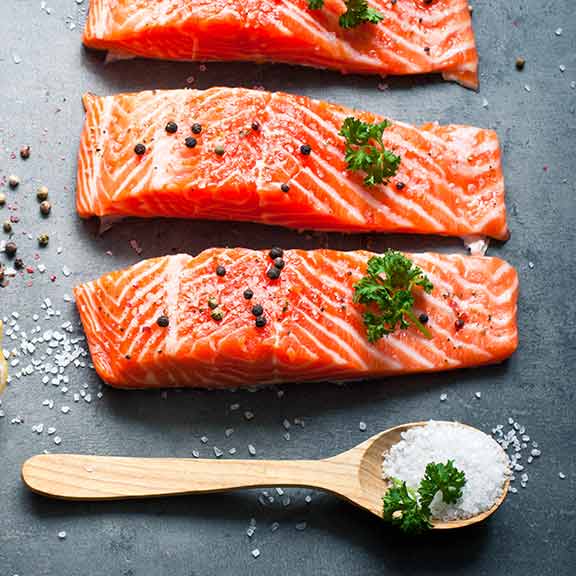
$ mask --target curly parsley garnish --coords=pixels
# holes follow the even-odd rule
[[[368,261],[366,275],[354,287],[354,302],[373,306],[378,312],[366,311],[362,314],[369,342],[374,343],[384,336],[393,332],[398,328],[405,329],[413,324],[427,339],[432,337],[429,331],[416,316],[413,310],[415,299],[413,293],[413,288],[420,287],[428,294],[432,291],[433,285],[421,269],[400,252],[389,250],[381,256],[373,256]]]
[[[462,489],[466,482],[465,474],[455,467],[451,459],[444,464],[429,463],[426,467],[425,474],[417,491],[407,487],[406,482],[391,478],[392,485],[383,498],[383,516],[385,520],[399,526],[402,531],[412,534],[418,534],[432,528],[430,505],[436,493],[441,492],[443,500],[447,503],[454,504],[462,495]]]
[[[378,24],[384,17],[381,13],[369,6],[367,0],[345,0],[345,4],[347,8],[346,12],[339,17],[339,24],[342,28],[349,29],[364,23]]]
[[[354,117],[349,117],[344,120],[339,134],[346,139],[345,158],[348,170],[365,172],[364,185],[369,186],[388,182],[390,178],[396,174],[402,158],[384,147],[382,139],[384,131],[390,124],[387,120],[374,124],[366,123]]]
[[[340,16],[339,21],[340,28],[348,29],[353,28],[365,23],[378,24],[384,17],[382,14],[368,5],[367,0],[344,0],[346,5],[347,11]],[[308,0],[308,8],[312,10],[318,10],[322,8],[324,4],[324,0]]]

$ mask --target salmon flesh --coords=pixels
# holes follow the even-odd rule
[[[86,46],[122,56],[132,55],[159,59],[209,61],[273,61],[339,70],[344,73],[378,74],[382,76],[439,73],[446,78],[475,89],[478,84],[478,60],[468,0],[398,0],[370,0],[370,5],[385,18],[378,24],[363,24],[353,29],[344,29],[339,24],[339,17],[347,10],[342,0],[326,0],[321,10],[311,10],[306,0],[92,0],[83,40]]]
[[[518,285],[516,270],[498,258],[426,253],[410,256],[434,284],[432,294],[416,291],[415,313],[428,315],[427,327],[433,338],[427,339],[413,327],[397,331],[370,345],[362,318],[363,306],[353,302],[354,285],[365,274],[369,251],[354,252],[286,250],[283,255],[285,265],[278,279],[267,276],[273,261],[267,251],[212,248],[194,257],[182,254],[144,260],[130,268],[110,273],[75,288],[75,296],[96,370],[102,379],[112,386],[126,388],[191,387],[216,388],[287,382],[366,379],[395,375],[448,370],[500,362],[509,357],[517,347],[516,309]]]
[[[452,236],[487,236],[502,240],[508,238],[504,186],[498,137],[494,131],[459,125],[426,124],[418,127],[395,121],[384,131],[383,144],[401,158],[399,169],[388,185],[365,186],[364,172],[347,170],[344,138],[338,134],[346,117],[354,116],[368,123],[381,122],[383,117],[300,96],[237,88],[214,88],[207,90],[150,91],[104,97],[85,95],[86,119],[79,152],[77,208],[81,217],[168,217],[250,221],[301,229],[349,232],[419,233]]]

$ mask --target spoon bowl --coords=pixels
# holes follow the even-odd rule
[[[409,429],[425,425],[427,422],[416,422],[399,425],[375,435],[348,451],[333,457],[332,461],[343,461],[357,467],[358,487],[347,494],[339,493],[353,503],[367,510],[381,518],[383,517],[383,505],[382,498],[390,487],[390,482],[382,476],[383,455],[390,450],[392,446],[400,442],[402,433]],[[501,494],[491,508],[479,514],[469,518],[446,521],[432,521],[433,529],[443,530],[463,527],[481,522],[493,514],[499,508],[506,498],[509,487],[509,479],[507,478],[503,486]],[[478,431],[472,427],[458,423],[458,425]]]
[[[382,477],[383,454],[401,440],[401,434],[410,428],[422,426],[427,422],[416,422],[398,426],[380,433],[351,449],[336,456],[321,460],[234,460],[114,457],[66,454],[44,454],[35,456],[26,461],[22,468],[22,479],[30,489],[45,496],[75,500],[107,500],[216,492],[234,489],[281,486],[308,487],[328,491],[382,518],[383,514],[382,499],[389,487],[389,482]],[[507,479],[500,496],[490,509],[470,518],[443,522],[433,521],[433,529],[448,529],[468,526],[483,521],[497,510],[507,495],[509,484]]]

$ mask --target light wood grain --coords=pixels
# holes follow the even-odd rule
[[[65,454],[45,454],[32,457],[24,463],[22,470],[23,481],[31,490],[44,495],[63,499],[82,500],[107,500],[164,496],[216,492],[234,489],[279,486],[312,487],[330,492],[382,518],[382,498],[389,486],[382,476],[382,454],[400,440],[400,433],[410,427],[423,425],[418,422],[393,428],[379,434],[348,451],[324,460],[263,461],[259,460],[221,460],[115,457]],[[507,483],[500,499],[490,510],[467,520],[434,523],[434,528],[442,529],[461,527],[482,521],[493,513],[504,500],[508,487]]]

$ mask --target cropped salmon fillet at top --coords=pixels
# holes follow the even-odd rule
[[[339,134],[346,117],[355,117],[367,123],[382,123],[383,117],[300,96],[237,88],[214,88],[207,90],[151,91],[105,97],[85,95],[86,119],[79,152],[77,206],[81,217],[166,217],[250,221],[301,229],[349,232],[372,232],[433,234],[449,236],[486,236],[502,240],[508,237],[499,141],[495,132],[470,126],[427,124],[417,127],[396,121],[383,131],[383,145],[400,157],[399,168],[388,184],[365,185],[364,172],[347,170],[345,138]]]
[[[286,250],[282,255],[283,266],[280,274],[270,277],[269,270],[276,265],[275,254],[264,251],[213,248],[195,257],[181,254],[142,261],[129,269],[114,272],[75,288],[75,296],[96,370],[104,381],[116,387],[139,388],[183,386],[213,388],[283,382],[366,379],[392,375],[449,370],[499,362],[510,356],[517,347],[516,309],[518,281],[514,268],[497,258],[427,253],[409,256],[435,286],[430,294],[415,290],[414,314],[425,314],[430,340],[413,327],[391,333],[372,344],[368,342],[360,305],[353,302],[354,286],[365,273],[370,253],[362,251],[353,252]]]
[[[310,10],[308,0],[92,0],[84,35],[84,45],[116,54],[175,60],[272,61],[334,69],[347,73],[363,73],[384,75],[400,75],[424,73],[441,73],[445,79],[457,81],[468,87],[476,88],[478,83],[478,61],[468,0],[370,0],[368,4],[384,18],[377,24],[367,23],[348,29],[340,26],[339,17],[347,11],[343,0],[325,0],[322,9]]]

